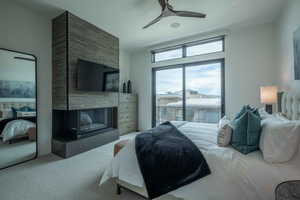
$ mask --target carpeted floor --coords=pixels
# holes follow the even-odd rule
[[[116,195],[116,189],[114,183],[107,183],[102,189],[97,186],[102,173],[112,157],[114,143],[112,143],[101,147],[68,159],[62,159],[54,155],[45,156],[33,161],[4,170],[0,170],[0,199],[7,200],[122,200],[140,200],[141,198],[129,192],[123,192],[121,196]],[[131,134],[120,138],[125,139],[132,137],[135,134]]]
[[[22,162],[26,160],[29,160],[35,157],[36,153],[36,142],[32,142],[32,141],[27,140],[20,142],[11,144],[0,142],[0,168],[3,168],[7,166]]]

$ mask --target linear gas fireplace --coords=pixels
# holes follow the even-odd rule
[[[109,131],[116,128],[117,122],[117,108],[97,108],[93,109],[78,110],[62,111],[54,111],[54,116],[55,124],[54,128],[55,138],[59,138],[68,139],[74,140],[91,136]]]

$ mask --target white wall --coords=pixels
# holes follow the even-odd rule
[[[286,6],[283,11],[278,24],[278,30],[279,52],[279,78],[281,86],[283,90],[292,90],[300,94],[300,81],[294,81],[294,62],[293,39],[293,34],[296,29],[300,27],[300,0],[286,0]]]
[[[123,83],[128,81],[130,78],[130,66],[131,64],[130,59],[130,55],[127,51],[123,50],[120,50],[120,83],[121,87],[120,87],[122,90],[122,85]]]
[[[275,59],[276,52],[275,36],[274,31],[276,27],[272,24],[263,24],[244,28],[228,30],[220,32],[219,34],[226,34],[226,52],[224,56],[221,52],[215,57],[225,57],[225,79],[226,83],[225,87],[226,97],[226,115],[232,116],[245,104],[251,104],[257,106],[261,106],[259,96],[259,92],[260,86],[277,84],[277,69]],[[151,89],[151,85],[152,67],[159,66],[151,63],[151,59],[150,50],[166,46],[183,43],[189,41],[197,40],[217,35],[217,33],[207,35],[189,38],[179,41],[172,42],[138,51],[131,55],[131,65],[130,76],[133,82],[134,91],[139,94],[139,129],[144,130],[151,127],[151,114],[152,110]],[[199,57],[185,58],[182,62],[191,62],[200,61],[204,59],[212,59],[212,56],[197,56]],[[168,65],[178,63],[182,61],[174,60],[176,61],[168,61],[159,65]]]
[[[227,46],[226,51],[226,103],[227,115],[232,116],[237,112],[238,112],[242,105],[247,104],[251,104],[258,107],[264,106],[260,102],[260,86],[278,85],[277,78],[276,48],[277,46],[275,41],[276,37],[275,31],[277,27],[273,24],[264,24],[262,25],[253,26],[237,30],[232,30],[226,41]]]
[[[19,81],[28,81],[35,82],[35,62],[31,61],[16,59],[13,57],[17,56],[25,58],[34,59],[34,57],[32,56],[17,53],[4,50],[0,50],[0,80]]]
[[[3,48],[21,51],[36,55],[38,59],[37,79],[38,85],[38,141],[39,155],[48,154],[51,150],[51,131],[52,127],[51,120],[52,122],[51,107],[52,100],[51,93],[51,76],[52,72],[51,67],[51,21],[46,18],[20,6],[10,1],[1,1],[0,12],[0,22],[1,26],[0,37],[0,47]]]
[[[51,17],[44,16],[37,12],[21,6],[20,5],[9,0],[6,1],[2,0],[0,8],[0,22],[1,26],[0,37],[0,48],[3,48],[20,51],[36,55],[37,56],[38,62],[37,72],[38,92],[38,141],[39,155],[44,155],[51,152],[52,124],[52,86],[51,88],[52,80],[52,42]],[[129,80],[130,56],[127,52],[122,50],[120,53],[120,60],[121,82]]]

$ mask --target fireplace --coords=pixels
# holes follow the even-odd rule
[[[54,111],[53,116],[54,114],[54,137],[57,138],[69,139],[74,140],[82,138],[89,137],[94,135],[103,133],[111,130],[117,128],[117,108],[96,108],[94,109],[75,110],[65,111]]]

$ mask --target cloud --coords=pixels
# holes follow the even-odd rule
[[[201,75],[198,75],[194,73],[189,73],[187,70],[187,77],[186,84],[186,88],[189,89],[195,90],[200,92],[203,93],[214,95],[216,95],[220,94],[221,90],[221,78],[220,80],[221,74],[220,69],[213,69],[215,70],[205,71],[207,72],[202,72]]]
[[[210,64],[208,65],[204,65],[188,67],[186,69],[186,89],[190,89],[195,90],[202,93],[213,95],[219,95],[221,92],[221,69],[219,64]],[[174,92],[182,90],[182,69],[173,69],[171,70],[164,70],[157,72],[157,93],[161,94],[169,92]]]

